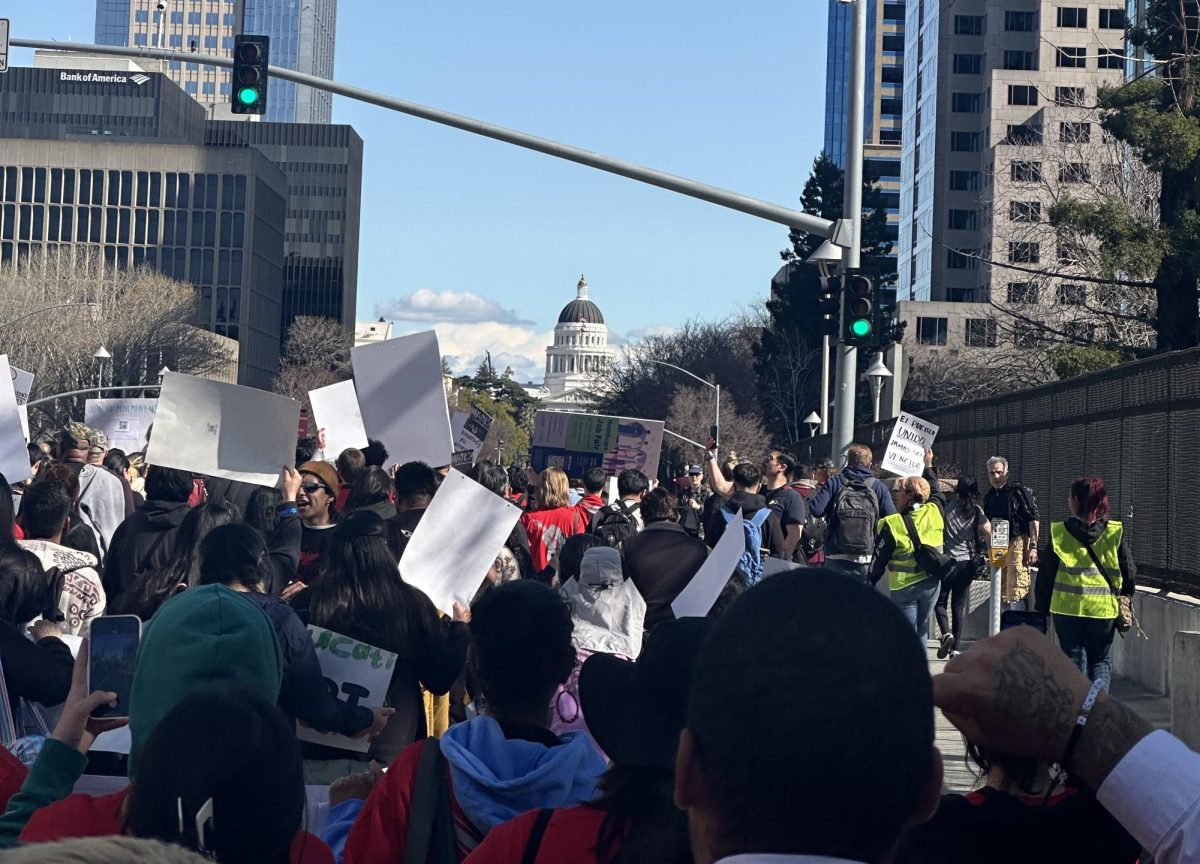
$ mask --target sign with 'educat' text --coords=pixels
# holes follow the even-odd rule
[[[913,415],[901,411],[893,430],[885,455],[880,464],[881,469],[894,473],[902,477],[921,476],[925,469],[924,459],[925,451],[931,449],[940,427]]]
[[[310,625],[308,629],[312,638],[323,677],[330,692],[339,702],[376,709],[384,704],[397,658],[396,654],[329,630]],[[297,737],[303,741],[355,752],[366,753],[371,743],[366,737],[352,738],[340,734],[319,732],[297,722]]]

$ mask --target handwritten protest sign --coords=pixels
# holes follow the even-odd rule
[[[360,449],[367,446],[368,438],[363,423],[356,391],[353,379],[309,391],[309,399],[316,427],[325,429],[325,457],[332,461],[346,449],[351,448]]]
[[[208,380],[169,371],[164,376],[146,459],[152,465],[167,467],[269,487],[276,486],[282,466],[293,464],[295,457],[295,433],[299,420],[299,402],[257,389]]]
[[[23,431],[26,441],[30,440],[27,405],[34,381],[34,375],[29,372],[10,366],[10,370],[17,404]]]
[[[20,413],[13,384],[13,378],[7,355],[0,355],[0,470],[12,485],[30,478],[31,474],[25,434],[23,430]]]
[[[939,427],[911,414],[902,412],[896,422],[884,457],[880,465],[881,469],[903,476],[920,476],[924,470],[924,455],[926,450],[931,448],[938,432]]]
[[[481,409],[473,406],[470,411],[455,439],[455,450],[471,450],[473,458],[477,457],[494,421],[492,417]]]
[[[309,625],[322,675],[331,694],[340,701],[352,705],[374,708],[383,706],[398,654],[381,649],[329,630]],[[322,733],[297,723],[297,736],[299,740],[364,754],[371,744],[366,737],[352,738],[334,733]]]
[[[536,413],[531,459],[534,470],[540,471],[548,467],[559,467],[572,477],[582,476],[589,468],[600,466],[612,477],[628,469],[637,469],[652,480],[657,476],[664,426],[662,421],[548,411],[540,411]]]
[[[149,398],[114,398],[110,399],[88,399],[85,403],[85,424],[103,431],[107,437],[110,449],[120,449],[130,453],[142,450],[148,442],[149,431],[155,419],[158,399]]]
[[[354,379],[365,430],[369,437],[381,441],[388,451],[391,463],[402,464],[409,461],[423,461],[435,467],[450,464],[453,449],[445,387],[443,382],[441,358],[436,335],[432,330],[355,348],[351,351]]]
[[[704,617],[710,611],[731,577],[745,549],[745,535],[741,510],[727,525],[722,535],[701,567],[672,603],[671,608],[677,618],[692,617]]]

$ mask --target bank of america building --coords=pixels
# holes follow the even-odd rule
[[[197,287],[201,326],[239,341],[238,383],[267,388],[277,370],[281,339],[296,314],[326,314],[350,326],[355,305],[362,142],[350,126],[209,122],[204,108],[163,74],[142,71],[134,64],[96,62],[102,69],[12,67],[0,80],[0,265],[6,266],[36,248],[86,247],[120,267],[148,266]],[[308,180],[315,174],[326,181],[318,188]]]

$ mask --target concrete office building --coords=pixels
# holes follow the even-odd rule
[[[1121,159],[1104,137],[1093,108],[1098,85],[1119,83],[1124,73],[1125,6],[1121,0],[1003,0],[911,0],[907,3],[898,276],[900,300],[1051,302],[1064,293],[1077,300],[1077,285],[1059,286],[1057,279],[1033,298],[1027,285],[1039,278],[1036,271],[1070,272],[1076,259],[1071,250],[1057,247],[1046,220],[1050,204],[1065,192],[1084,198],[1101,183],[1117,182]]]
[[[96,0],[96,44],[144,47],[157,47],[230,56],[235,36],[244,32],[270,36],[270,61],[273,65],[327,78],[333,74],[337,0],[307,0],[302,4],[288,0]],[[189,95],[205,106],[211,119],[226,119],[233,116],[229,108],[231,88],[229,70],[176,61],[147,61],[154,70],[167,73]],[[331,94],[277,79],[270,84],[266,121],[327,124],[331,121]]]

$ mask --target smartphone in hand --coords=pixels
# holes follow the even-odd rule
[[[93,712],[92,717],[110,719],[128,717],[130,696],[138,647],[140,640],[142,623],[136,615],[96,617],[91,623],[88,674],[88,692],[105,691],[116,692],[117,698],[115,706],[103,705]]]

